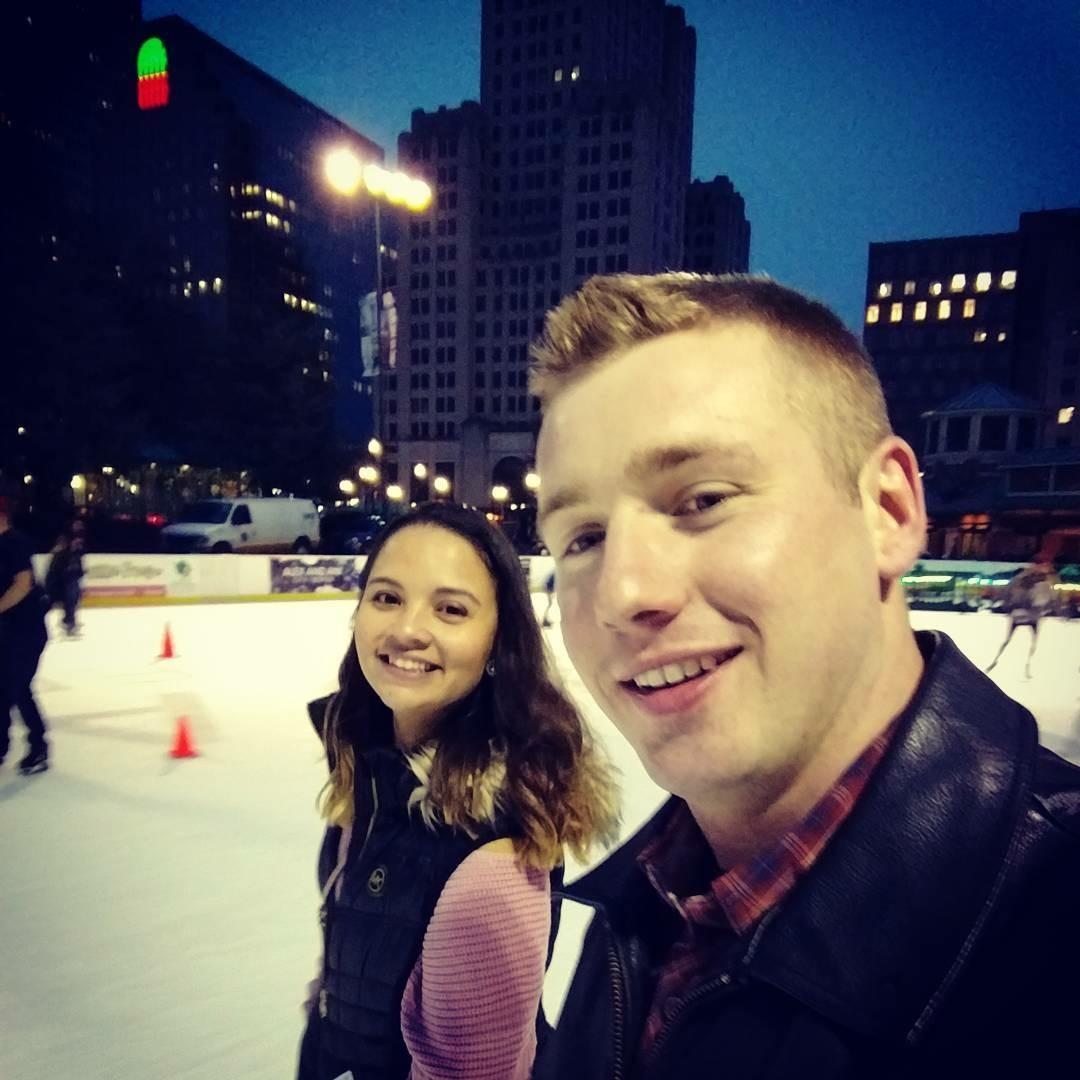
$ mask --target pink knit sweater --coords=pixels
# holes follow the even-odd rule
[[[445,885],[426,932],[421,953],[402,996],[401,1031],[412,1059],[411,1080],[529,1080],[536,1049],[536,1018],[541,996],[550,925],[550,879],[546,871],[523,868],[508,854],[478,849],[463,861]]]

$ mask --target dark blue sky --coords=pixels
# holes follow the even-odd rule
[[[744,196],[753,228],[751,266],[827,301],[855,328],[860,328],[868,242],[1014,229],[1021,210],[1080,205],[1080,4],[1075,0],[903,0],[685,0],[682,5],[698,34],[693,174],[705,178],[726,172]],[[146,18],[177,13],[384,147],[393,162],[398,134],[409,126],[411,109],[453,105],[479,95],[480,0],[270,0],[224,3],[219,0],[143,0]]]

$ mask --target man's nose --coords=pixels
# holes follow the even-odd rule
[[[686,602],[686,584],[672,557],[671,530],[664,516],[647,511],[625,511],[614,515],[608,523],[601,554],[601,568],[594,599],[597,618],[602,625],[619,632],[630,632],[636,629],[658,629],[674,619]]]

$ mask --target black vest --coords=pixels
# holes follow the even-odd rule
[[[409,813],[407,800],[418,784],[402,753],[391,748],[367,751],[357,760],[356,823],[342,876],[340,897],[332,887],[320,913],[324,929],[324,972],[318,1006],[321,1050],[365,1080],[400,1080],[409,1074],[410,1060],[400,1030],[400,1008],[406,984],[421,951],[424,935],[437,901],[450,875],[472,851],[509,832],[495,827],[482,830],[475,839],[447,826],[426,827],[417,809]],[[319,862],[320,885],[324,890],[336,864],[340,829],[328,828]]]

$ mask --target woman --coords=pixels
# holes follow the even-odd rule
[[[428,504],[392,522],[376,539],[363,571],[352,641],[340,669],[338,693],[311,708],[313,719],[322,732],[332,773],[321,800],[328,827],[319,864],[325,956],[313,992],[300,1058],[299,1080],[332,1080],[349,1071],[359,1080],[430,1080],[450,1076],[475,1080],[525,1080],[532,1068],[551,925],[550,877],[562,863],[564,847],[583,860],[595,842],[613,839],[617,824],[611,774],[595,753],[574,707],[553,684],[523,574],[509,542],[479,514],[447,505]]]

